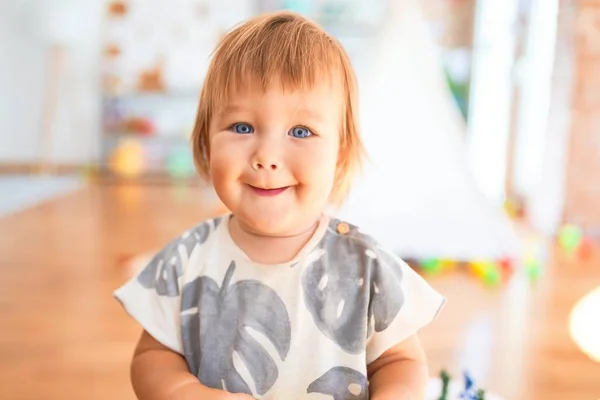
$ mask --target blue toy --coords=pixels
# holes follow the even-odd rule
[[[462,393],[461,391],[460,398],[462,400],[476,400],[476,390],[473,378],[472,378],[468,372],[464,372],[464,375],[465,387]]]
[[[485,400],[485,392],[481,389],[477,388],[472,377],[469,373],[465,371],[464,373],[465,387],[463,391],[460,395],[460,399],[465,400]]]
[[[460,394],[459,399],[464,400],[485,400],[485,391],[482,389],[476,387],[473,377],[469,373],[465,371],[464,374],[464,379],[465,385],[464,389]],[[448,388],[450,380],[450,376],[446,370],[442,370],[440,377],[442,382],[442,393],[438,400],[451,400],[447,398],[448,394]]]

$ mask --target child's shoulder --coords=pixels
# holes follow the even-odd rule
[[[382,246],[378,240],[368,232],[362,229],[358,226],[346,220],[335,217],[329,217],[329,221],[328,232],[325,238],[325,246],[330,250],[336,251],[341,251],[345,253],[364,253],[372,257],[381,256],[393,262],[402,262],[399,257],[390,250]]]
[[[216,232],[218,227],[223,223],[227,216],[218,216],[212,218],[206,219],[191,226],[182,232],[176,237],[171,240],[166,247],[177,247],[182,244],[188,247],[190,246],[194,247],[198,244],[202,245],[207,242],[209,238]]]
[[[171,240],[159,250],[139,272],[137,276],[137,280],[141,285],[147,289],[155,289],[159,295],[174,296],[179,295],[178,280],[187,269],[189,260],[190,261],[194,253],[198,254],[197,250],[209,243],[211,238],[223,222],[226,217],[221,216],[205,220],[192,226]]]
[[[210,218],[197,223],[182,232],[177,236],[171,239],[156,253],[152,262],[165,262],[169,261],[174,262],[177,258],[179,264],[185,264],[191,256],[193,251],[198,247],[205,246],[215,234],[220,225],[224,222],[226,216],[217,216],[219,217]]]

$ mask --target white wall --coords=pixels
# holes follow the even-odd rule
[[[558,0],[532,0],[532,7],[529,26],[525,42],[526,44],[523,58],[520,63],[518,83],[520,87],[520,97],[515,140],[515,162],[513,179],[517,193],[525,198],[530,198],[537,189],[537,185],[543,172],[544,151],[546,143],[550,102],[552,95],[552,78],[554,70],[554,65],[557,27]]]
[[[572,30],[575,25],[576,9],[563,7],[558,14],[558,22],[556,38],[556,57],[552,64],[553,70],[551,93],[551,100],[549,106],[549,117],[544,132],[544,147],[543,155],[536,180],[532,182],[527,198],[531,225],[545,234],[556,234],[562,223],[565,195],[565,180],[570,133],[574,74],[574,34]]]
[[[99,63],[101,20],[104,0],[3,0],[0,4],[0,163],[25,163],[35,161],[38,153],[47,64],[52,44],[66,45],[63,63],[63,79],[60,85],[58,105],[52,126],[53,142],[49,155],[51,160],[58,163],[84,163],[94,159],[98,151],[100,115],[99,78]]]
[[[38,124],[40,116],[41,99],[43,80],[43,63],[45,52],[44,46],[26,33],[31,27],[22,12],[25,7],[19,7],[16,1],[7,0],[0,3],[0,154],[0,161],[21,161],[33,158],[35,153],[35,141],[38,131]]]
[[[471,88],[470,98],[468,148],[472,171],[479,186],[486,196],[499,204],[504,200],[507,148],[510,130],[510,120],[512,89],[512,71],[514,59],[516,33],[514,29],[518,8],[518,0],[482,0],[477,2]]]

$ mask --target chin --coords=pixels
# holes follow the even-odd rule
[[[232,212],[246,228],[258,234],[273,236],[284,235],[294,230],[298,222],[294,213],[290,213],[289,208],[281,209],[274,208],[264,209],[261,207],[243,207],[239,209],[232,210]]]

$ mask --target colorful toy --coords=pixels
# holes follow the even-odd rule
[[[191,153],[188,148],[176,148],[167,156],[166,163],[166,169],[170,176],[176,179],[180,179],[187,178],[193,175],[195,170],[194,163]]]
[[[488,267],[483,277],[483,280],[486,285],[493,287],[498,286],[502,281],[502,275],[500,270],[495,263],[488,263]]]
[[[418,262],[419,267],[428,275],[438,275],[446,271],[452,270],[463,264],[467,264],[470,272],[488,286],[493,287],[499,286],[503,282],[508,281],[513,274],[514,270],[514,261],[508,257],[498,260],[500,261],[479,260],[463,263],[458,261],[447,259],[423,259]]]
[[[513,275],[515,271],[515,260],[509,257],[503,257],[505,258],[501,258],[498,262],[498,266],[500,267],[503,283],[510,279]]]
[[[525,272],[530,281],[533,282],[537,281],[543,271],[544,260],[546,259],[544,246],[538,237],[528,237],[525,242],[523,259],[522,261]]]
[[[488,263],[485,261],[481,261],[477,260],[479,261],[472,261],[469,265],[471,272],[477,277],[481,279],[483,279],[488,268]]]
[[[572,255],[582,242],[583,236],[582,230],[578,227],[572,224],[566,224],[560,229],[558,238],[560,244],[562,248]]]
[[[459,397],[460,400],[486,400],[485,390],[476,386],[473,378],[468,372],[464,372],[464,389],[460,392]],[[437,400],[454,400],[448,397],[449,393],[450,376],[446,370],[442,370],[440,374],[440,378],[442,385],[441,393]]]
[[[144,92],[161,92],[165,91],[166,87],[165,78],[165,60],[161,57],[159,57],[156,62],[155,65],[145,70],[140,71],[137,81],[137,90]]]
[[[448,395],[449,384],[450,380],[450,376],[446,370],[442,370],[440,376],[441,381],[442,383],[442,387],[441,394],[438,400],[446,400]]]
[[[511,198],[507,198],[504,203],[504,209],[506,213],[511,219],[516,220],[521,219],[525,217],[525,208],[523,203]]]
[[[110,166],[114,173],[126,178],[133,178],[138,176],[145,170],[144,155],[143,148],[137,140],[127,139],[128,140],[123,140],[110,156]]]
[[[129,116],[122,116],[120,111],[114,111],[111,120],[107,121],[109,129],[115,132],[121,133],[142,135],[143,136],[150,136],[156,134],[156,127],[154,123],[151,119],[145,117]]]
[[[540,276],[542,272],[542,264],[537,258],[533,257],[527,257],[525,261],[525,267],[527,275],[531,282],[532,281],[536,281]]]
[[[499,266],[501,267],[503,271],[513,272],[514,270],[514,261],[512,258],[508,257],[503,257],[505,258],[501,258],[498,262]]]
[[[112,17],[121,17],[127,14],[128,10],[128,7],[126,2],[122,1],[114,1],[109,4],[108,11],[108,15]]]
[[[466,372],[464,372],[464,376],[465,386],[464,390],[462,391],[460,395],[460,399],[469,400],[475,400],[476,390],[473,378]]]
[[[468,118],[468,102],[470,87],[469,81],[462,81],[455,78],[447,68],[444,69],[446,81],[449,87],[455,101],[465,120],[469,119]]]
[[[584,261],[590,258],[592,254],[594,249],[594,245],[592,241],[589,237],[583,237],[577,249],[578,257]]]
[[[590,258],[594,250],[594,245],[591,239],[585,235],[582,229],[573,224],[564,224],[558,232],[558,242],[561,248],[568,256],[577,258],[584,261]]]
[[[455,269],[459,263],[457,261],[448,259],[441,259],[440,262],[444,271],[447,271]]]
[[[508,282],[514,275],[518,267],[523,269],[530,281],[537,281],[543,272],[543,267],[546,256],[547,246],[537,237],[530,237],[525,240],[523,247],[523,254],[517,258],[506,256],[495,259],[480,259],[456,261],[457,260],[428,258],[417,260],[412,264],[417,266],[427,274],[436,275],[460,266],[465,266],[469,272],[488,287],[498,287]],[[594,245],[590,239],[585,237],[577,239],[578,231],[566,232],[564,242],[576,250],[580,258],[589,258],[593,251]]]
[[[474,275],[483,281],[486,285],[491,286],[498,286],[502,281],[502,274],[500,269],[497,263],[490,261],[483,260],[479,260],[470,263],[470,268]]]
[[[435,259],[425,259],[420,262],[421,267],[426,273],[431,274],[437,274],[441,272],[443,268],[443,264],[439,260]]]
[[[424,259],[419,262],[421,269],[428,274],[432,275],[436,275],[441,273],[447,271],[454,269],[458,264],[458,262],[450,259],[441,259],[427,258],[429,259]]]

